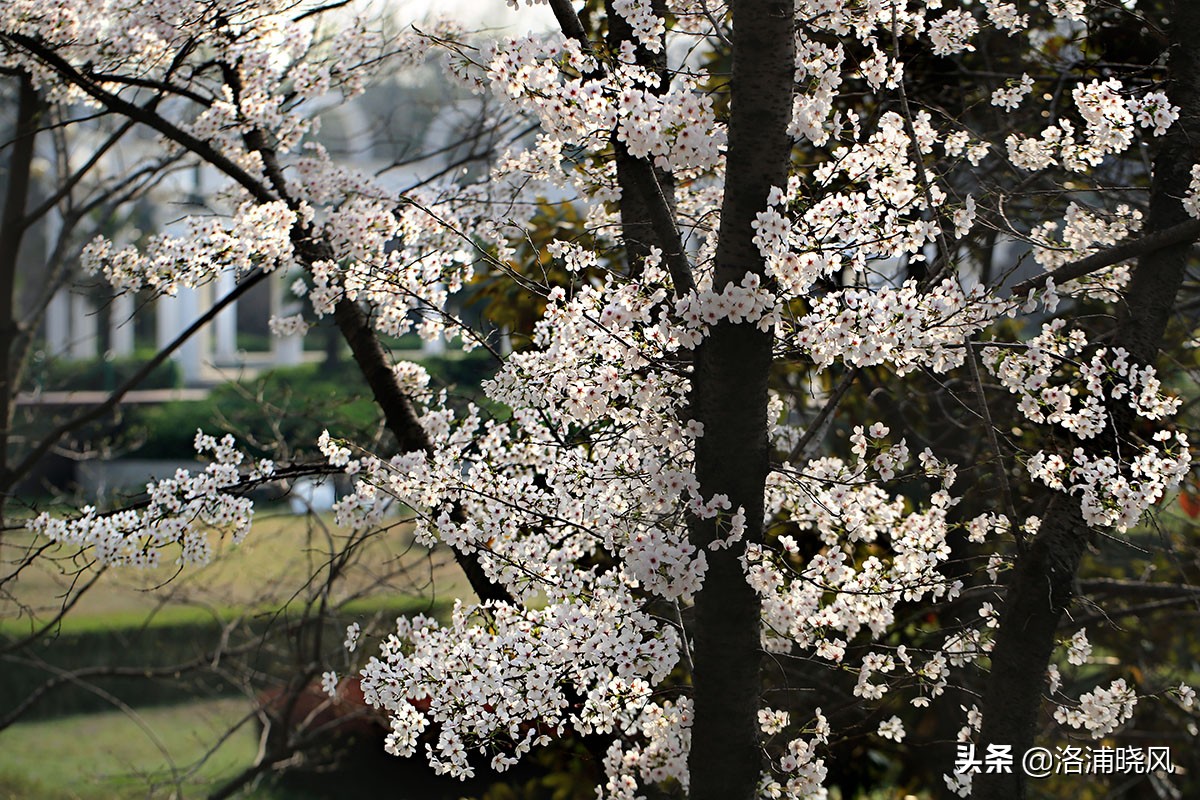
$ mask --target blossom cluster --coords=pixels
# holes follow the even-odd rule
[[[1048,270],[1053,270],[1105,247],[1111,246],[1127,238],[1140,229],[1143,216],[1140,211],[1123,204],[1119,205],[1109,214],[1102,214],[1071,202],[1065,210],[1062,222],[1048,220],[1035,227],[1030,237],[1034,242],[1033,254],[1035,261]],[[1049,283],[1048,290],[1052,296],[1058,294],[1091,296],[1104,301],[1115,302],[1129,280],[1128,265],[1118,264],[1070,281],[1059,288]],[[1054,311],[1054,300],[1047,297],[1048,310]]]
[[[861,272],[870,259],[880,260],[920,254],[925,244],[934,240],[937,228],[927,219],[912,219],[913,213],[944,204],[947,194],[935,184],[925,192],[917,181],[917,170],[910,158],[914,145],[923,154],[930,153],[938,136],[927,113],[921,113],[912,121],[917,141],[910,141],[903,116],[889,111],[882,115],[874,131],[863,131],[856,126],[850,141],[833,149],[829,159],[815,168],[813,178],[819,192],[809,200],[799,180],[790,180],[787,187],[774,190],[768,202],[771,207],[757,216],[755,241],[770,270],[791,293],[802,296],[817,278],[847,266]]]
[[[811,530],[827,547],[800,566],[793,561],[797,543],[789,537],[780,537],[778,552],[755,544],[746,548],[747,579],[763,598],[764,646],[771,651],[788,652],[796,648],[814,648],[818,656],[840,663],[847,643],[866,627],[875,637],[883,634],[891,623],[897,603],[926,596],[943,597],[958,590],[936,570],[950,555],[946,514],[952,499],[943,493],[936,495],[930,509],[906,514],[903,499],[888,495],[869,473],[869,465],[861,463],[855,468],[831,457],[812,461],[801,470],[774,472],[768,482],[769,506],[779,509],[802,530]],[[884,539],[890,542],[888,552],[859,558],[860,549],[878,550],[874,543]],[[886,453],[884,471],[892,471],[887,461],[898,462],[900,456]]]
[[[229,537],[232,543],[240,542],[249,531],[253,511],[251,501],[231,491],[243,483],[268,479],[274,472],[274,463],[264,459],[244,474],[240,467],[244,458],[230,435],[218,439],[198,431],[193,442],[197,453],[213,458],[203,471],[195,474],[181,468],[171,477],[146,484],[148,502],[142,507],[104,513],[91,506],[84,507],[78,517],[63,519],[44,512],[25,523],[29,530],[52,541],[90,549],[98,563],[111,566],[128,565],[143,567],[158,566],[163,552],[178,548],[176,563],[202,565],[210,562],[213,552],[210,536],[214,533]]]
[[[923,366],[941,373],[964,364],[967,340],[1003,315],[1016,312],[1016,303],[993,296],[978,285],[965,293],[955,280],[947,279],[931,289],[922,291],[914,280],[908,280],[898,289],[847,289],[827,294],[815,302],[808,314],[785,326],[786,343],[824,367],[838,360],[855,367],[889,363],[901,375]]]
[[[1085,125],[1080,132],[1071,120],[1064,118],[1045,128],[1037,138],[1014,132],[1006,139],[1007,155],[1013,164],[1025,170],[1038,170],[1059,164],[1072,172],[1084,172],[1101,164],[1106,157],[1122,153],[1132,145],[1137,127],[1150,128],[1153,135],[1161,135],[1178,119],[1179,108],[1171,104],[1162,92],[1149,92],[1140,97],[1124,98],[1126,89],[1117,78],[1109,78],[1078,85],[1071,92],[1076,108]]]
[[[1191,170],[1191,179],[1189,185],[1189,189],[1183,200],[1183,206],[1189,215],[1195,218],[1200,218],[1200,164],[1193,166]]]
[[[1085,729],[1095,738],[1100,739],[1110,734],[1131,718],[1138,700],[1135,690],[1127,685],[1123,678],[1116,680],[1106,688],[1100,687],[1080,696],[1078,705],[1068,706],[1059,706],[1054,713],[1055,720],[1074,729]]]
[[[690,722],[687,700],[663,706],[652,703],[650,687],[662,681],[674,666],[679,650],[673,629],[659,627],[612,577],[596,584],[593,598],[552,604],[535,610],[498,602],[470,609],[458,602],[446,627],[427,617],[398,620],[396,630],[363,669],[363,692],[368,703],[388,711],[393,721],[388,748],[401,755],[413,755],[418,737],[431,720],[441,728],[435,745],[427,745],[430,762],[437,772],[465,778],[474,772],[468,758],[470,750],[491,757],[491,767],[501,770],[514,763],[536,743],[562,734],[568,725],[582,733],[646,730],[650,743],[635,755],[625,751],[620,757],[633,767],[652,772],[651,779],[684,778],[686,749],[669,757],[661,745],[654,747],[654,729],[661,724],[685,729]],[[413,713],[411,702],[428,698],[426,714]]]
[[[114,288],[130,291],[149,289],[168,295],[175,295],[180,287],[194,288],[213,279],[219,272],[230,270],[240,275],[257,268],[267,272],[288,268],[293,262],[294,252],[292,232],[299,216],[282,201],[268,203],[245,203],[239,209],[228,228],[218,220],[188,219],[187,234],[179,236],[166,234],[154,236],[141,248],[127,247],[115,251],[109,239],[98,237],[85,247],[81,257],[82,267],[91,274],[101,273]]]
[[[608,793],[621,798],[640,785],[670,777],[686,781],[687,699],[651,702],[648,693],[680,657],[681,645],[675,629],[643,611],[645,596],[684,602],[701,587],[706,557],[688,542],[684,513],[725,517],[729,542],[736,540],[739,515],[722,497],[700,499],[689,457],[698,426],[679,422],[688,380],[656,370],[619,370],[615,363],[651,365],[679,347],[669,334],[649,335],[654,312],[665,313],[665,274],[651,259],[640,282],[618,281],[551,293],[545,317],[534,329],[535,348],[513,354],[486,388],[492,399],[515,409],[508,423],[484,419],[476,408],[454,413],[425,388],[429,378],[416,368],[401,369],[434,447],[381,460],[326,435],[319,444],[329,463],[357,476],[357,488],[336,504],[338,521],[361,527],[379,522],[383,497],[397,498],[418,513],[417,540],[443,543],[477,560],[489,579],[519,602],[461,606],[449,626],[414,620],[364,670],[364,690],[394,719],[390,749],[410,753],[427,722],[437,722],[442,733],[427,754],[437,769],[463,777],[473,768],[466,757],[482,748],[500,769],[520,758],[539,737],[570,728],[620,733],[608,756]],[[599,552],[611,554],[615,567],[598,572],[581,564]],[[427,713],[416,712],[403,698],[439,697]],[[585,445],[569,443],[584,426],[596,432]],[[537,598],[549,601],[536,609],[524,604]],[[532,696],[511,687],[541,687]]]
[[[606,141],[613,131],[633,156],[649,158],[664,169],[698,172],[710,169],[717,163],[724,138],[724,128],[716,123],[711,99],[699,90],[699,79],[688,79],[663,87],[658,75],[623,60],[597,75],[595,58],[584,54],[575,40],[549,44],[534,36],[502,40],[491,45],[485,55],[487,63],[486,84],[496,88],[502,99],[516,109],[539,118],[546,136],[558,142],[594,147]],[[650,4],[630,1],[619,4],[634,14]],[[640,24],[648,16],[635,14],[642,33],[654,29]],[[644,34],[654,42],[653,32]]]
[[[1181,401],[1165,394],[1153,367],[1135,364],[1123,348],[1090,347],[1085,334],[1078,329],[1067,330],[1065,320],[1058,319],[1044,325],[1042,333],[1030,340],[1020,354],[1005,348],[987,348],[982,352],[985,365],[1008,391],[1020,398],[1018,408],[1028,420],[1062,428],[1081,444],[1102,434],[1112,425],[1115,404],[1121,403],[1138,417],[1157,422],[1175,413]],[[1041,450],[1030,456],[1026,465],[1032,477],[1053,488],[1080,495],[1083,514],[1090,525],[1124,530],[1136,523],[1143,513],[1186,475],[1191,465],[1186,434],[1164,430],[1154,435],[1152,442],[1129,442],[1118,451],[1092,454],[1082,444],[1072,447],[1069,455]]]
[[[1028,74],[1022,74],[1019,80],[1014,81],[1008,86],[995,90],[991,97],[991,104],[1011,111],[1018,107],[1024,98],[1032,91],[1034,83]]]

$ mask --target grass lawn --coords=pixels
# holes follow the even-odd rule
[[[203,796],[212,788],[253,762],[259,740],[253,723],[244,724],[210,753],[215,742],[245,716],[251,705],[244,699],[237,698],[139,710],[133,716],[117,711],[17,724],[0,733],[0,797],[36,800],[122,800],[126,798],[167,798]]]
[[[224,713],[219,729],[224,730],[230,713],[242,715],[249,706],[207,702],[230,691],[229,675],[235,673],[261,687],[290,675],[302,641],[291,634],[298,622],[327,614],[341,626],[351,619],[362,624],[364,635],[389,629],[396,614],[442,613],[453,598],[468,593],[462,574],[446,550],[431,552],[413,544],[410,525],[399,520],[365,537],[336,529],[329,519],[261,511],[243,544],[217,543],[217,558],[206,567],[101,570],[77,549],[50,545],[13,577],[13,571],[32,547],[45,546],[23,531],[8,531],[0,540],[0,675],[6,679],[0,698],[1,719],[45,681],[64,671],[185,665],[227,641],[243,650],[213,666],[154,677],[95,678],[95,684],[136,707],[153,731],[170,742],[167,752],[182,766],[199,757],[198,741],[215,741],[204,717]],[[153,739],[122,714],[80,715],[105,704],[78,687],[63,684],[43,697],[20,724],[0,731],[0,800],[10,797],[108,797],[123,774],[137,797],[145,797],[147,781],[136,776],[152,768],[165,788],[171,778],[167,756],[156,750],[146,759],[125,753],[120,747],[152,747]],[[341,673],[356,667],[342,649],[340,628],[319,641],[307,632],[303,647],[320,647],[322,660]],[[252,762],[254,753],[226,756],[224,747],[202,776],[223,764],[226,769]],[[28,646],[21,641],[47,624],[65,604],[71,606],[60,624]],[[252,643],[269,630],[272,638],[260,655]],[[175,747],[191,744],[195,751],[176,756]],[[88,786],[100,774],[107,776],[99,788]]]
[[[98,568],[72,548],[52,547],[38,556],[14,581],[6,582],[0,597],[0,634],[16,637],[26,636],[70,601],[75,603],[62,621],[63,632],[134,625],[173,624],[215,617],[226,619],[250,609],[275,609],[318,596],[332,560],[351,540],[351,535],[336,528],[329,519],[260,511],[246,540],[236,547],[213,536],[216,558],[206,567],[165,565],[154,569],[112,568],[97,577]],[[354,555],[343,564],[329,599],[335,605],[354,598],[423,598],[441,600],[469,594],[465,580],[447,552],[430,552],[412,543],[411,526],[397,521],[392,527],[355,540]],[[9,533],[0,543],[7,574],[34,543],[25,532]],[[93,577],[97,580],[82,593]]]

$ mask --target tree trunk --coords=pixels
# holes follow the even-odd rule
[[[2,213],[0,217],[0,528],[3,527],[4,511],[13,483],[9,449],[12,424],[18,387],[13,384],[15,343],[20,332],[14,306],[16,274],[22,238],[26,230],[25,211],[30,188],[31,168],[34,155],[34,147],[41,109],[41,100],[29,75],[23,73],[18,76],[18,105]]]
[[[761,542],[764,522],[764,487],[768,470],[767,385],[771,362],[772,332],[760,330],[754,324],[721,322],[713,328],[695,353],[691,415],[705,426],[696,451],[697,478],[705,501],[717,493],[728,496],[733,509],[745,508],[746,537],[734,547],[710,552],[706,546],[722,533],[715,520],[692,520],[692,543],[706,550],[709,568],[695,603],[694,691],[695,713],[689,766],[692,800],[747,800],[755,796],[762,765],[756,718],[760,686],[760,601],[747,583],[740,560],[747,542]],[[765,264],[752,240],[755,215],[766,208],[770,188],[785,186],[791,143],[786,131],[790,120],[793,77],[793,3],[789,0],[736,0],[732,3],[734,52],[726,182],[713,286],[717,292],[730,282],[739,283],[749,270],[763,276]]]
[[[979,774],[974,777],[972,797],[978,800],[1018,800],[1025,797],[1025,777],[1019,767],[1020,756],[1032,746],[1045,683],[1046,670],[1055,645],[1059,620],[1074,594],[1074,580],[1089,532],[1080,512],[1078,498],[1059,495],[1051,501],[1040,531],[1027,553],[1019,559],[1005,603],[991,660],[992,666],[982,704],[981,744],[1011,745],[1018,765],[1011,774]],[[1200,27],[1200,3],[1182,1],[1174,4],[1168,94],[1182,115],[1161,142],[1155,161],[1146,233],[1152,235],[1189,220],[1180,200],[1189,187],[1191,167],[1200,155],[1192,139],[1200,130],[1200,41],[1192,33]],[[1149,251],[1138,259],[1126,295],[1113,345],[1127,349],[1135,361],[1150,363],[1155,359],[1178,291],[1183,281],[1191,240]],[[1131,412],[1114,410],[1114,430],[1129,431]]]
[[[618,139],[615,129],[611,137],[618,182],[621,192],[620,211],[623,242],[630,275],[640,274],[644,260],[654,246],[666,253],[675,243],[663,241],[652,221],[652,205],[665,203],[665,210],[674,216],[674,176],[670,172],[651,165],[647,167],[630,154],[625,144]],[[660,76],[660,84],[648,90],[660,96],[670,89],[670,76],[668,72],[666,47],[653,54],[638,43],[635,53],[636,62]],[[638,42],[632,28],[615,9],[613,0],[606,0],[605,7],[608,21],[607,44],[610,52],[618,52],[622,41]],[[652,0],[652,13],[664,17],[667,11],[664,0]],[[648,182],[652,179],[658,183],[658,191]]]

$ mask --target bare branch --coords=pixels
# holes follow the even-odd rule
[[[851,368],[842,378],[827,399],[825,403],[803,434],[789,453],[788,460],[794,463],[799,459],[804,460],[810,457],[810,451],[815,444],[821,441],[828,424],[841,401],[853,385],[858,374],[858,368]]]
[[[67,434],[99,418],[117,406],[123,397],[136,387],[157,367],[164,362],[191,337],[204,328],[222,311],[265,278],[268,273],[256,271],[242,281],[228,294],[213,304],[207,312],[200,317],[162,349],[103,402],[61,424],[44,437],[21,462],[18,466],[2,477],[0,490],[6,490],[14,484],[18,477],[26,473]]]
[[[1013,296],[1022,296],[1033,290],[1043,288],[1051,278],[1057,286],[1124,261],[1150,254],[1158,250],[1200,238],[1200,220],[1193,219],[1116,245],[1049,272],[1024,281],[1014,286],[1011,292]]]
[[[145,125],[199,156],[234,180],[260,202],[272,202],[276,199],[265,186],[209,143],[181,129],[154,112],[152,106],[140,106],[103,89],[81,73],[57,53],[32,37],[12,32],[0,34],[0,39],[8,42],[34,56],[53,69],[65,80],[79,88],[113,112]]]
[[[1167,598],[1182,597],[1200,597],[1200,586],[1170,583],[1159,583],[1109,578],[1098,578],[1079,581],[1079,589],[1085,593],[1124,596]]]

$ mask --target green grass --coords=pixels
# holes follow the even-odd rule
[[[453,597],[466,595],[465,580],[446,552],[433,553],[413,545],[410,526],[404,523],[355,544],[354,553],[326,593],[330,559],[348,545],[348,534],[331,527],[328,519],[263,514],[241,546],[222,545],[216,561],[204,568],[108,569],[81,595],[80,588],[97,576],[96,567],[70,547],[51,547],[4,586],[0,598],[0,648],[6,650],[47,625],[65,602],[75,602],[64,618],[36,641],[0,658],[0,716],[8,712],[57,673],[108,667],[157,668],[188,664],[219,648],[229,647],[221,669],[262,677],[287,675],[299,648],[313,646],[320,635],[323,655],[340,664],[342,629],[355,620],[366,630],[389,630],[396,615],[443,614]],[[93,675],[89,682],[131,704],[141,707],[183,703],[230,694],[228,681],[202,668],[148,678]],[[106,710],[107,702],[80,686],[61,684],[28,710],[29,720]],[[34,543],[26,532],[13,532],[0,543],[10,565]],[[325,622],[311,625],[319,614]]]
[[[332,555],[347,546],[347,534],[333,527],[328,519],[264,514],[258,515],[245,541],[234,547],[213,538],[218,550],[216,560],[204,567],[166,565],[152,570],[125,568],[109,570],[78,600],[62,621],[60,633],[83,633],[120,628],[171,626],[232,619],[300,603],[318,589]],[[338,605],[350,598],[352,613],[368,613],[411,597],[413,612],[429,606],[433,588],[439,600],[469,594],[464,578],[446,553],[432,553],[413,545],[410,526],[403,524],[358,543],[356,559],[346,567],[329,600]],[[21,638],[39,628],[95,574],[95,567],[69,547],[53,547],[39,556],[15,581],[7,583],[0,601],[0,638]],[[0,545],[8,569],[35,543],[22,531],[9,533]]]
[[[165,605],[149,613],[136,610],[117,611],[100,614],[69,614],[53,631],[54,635],[66,634],[77,635],[123,630],[152,632],[169,628],[188,627],[245,618],[265,617],[280,613],[280,607],[274,603],[257,606],[208,605],[204,606],[177,606]],[[452,604],[452,598],[434,600],[417,596],[373,596],[354,599],[338,606],[338,616],[370,616],[376,614],[408,615],[422,613],[440,617]],[[29,621],[13,620],[0,620],[0,639],[18,639],[30,633]]]
[[[115,711],[18,724],[0,733],[0,797],[37,800],[87,800],[202,796],[252,763],[258,746],[256,726],[245,723],[210,753],[222,734],[241,722],[251,707],[248,701],[238,698],[138,710],[132,714]]]

